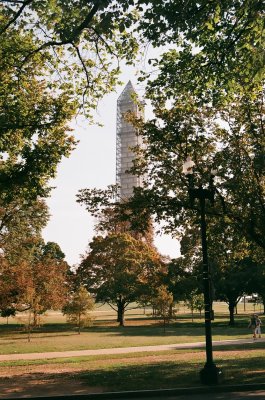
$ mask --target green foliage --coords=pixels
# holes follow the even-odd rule
[[[41,231],[46,224],[49,216],[47,206],[43,200],[28,201],[24,201],[21,199],[17,199],[7,204],[3,204],[0,208],[0,243],[2,250],[2,256],[3,256],[12,263],[21,260],[30,258],[31,249],[33,248],[33,244],[37,241],[41,241]]]
[[[28,0],[24,2],[0,1],[0,198],[0,242],[3,253],[1,260],[1,271],[7,274],[1,290],[3,295],[1,303],[8,303],[12,300],[16,305],[24,300],[25,307],[40,311],[48,306],[60,303],[59,298],[55,299],[58,285],[55,275],[55,267],[61,268],[61,272],[65,269],[64,256],[58,246],[50,243],[41,245],[41,231],[48,219],[47,208],[42,200],[50,193],[49,181],[56,176],[57,167],[63,157],[68,157],[76,144],[68,124],[75,115],[82,110],[90,122],[98,101],[115,87],[118,81],[120,59],[126,58],[129,63],[133,60],[138,48],[137,42],[128,31],[137,18],[136,13],[130,8],[131,4],[126,1],[119,2],[101,1],[88,2],[83,0],[54,0],[36,1]],[[48,275],[55,286],[41,275],[40,269]],[[66,286],[62,283],[62,296]],[[58,273],[59,281],[63,274]],[[51,301],[46,300],[49,293]]]
[[[23,2],[0,2],[0,56],[0,187],[2,201],[8,202],[18,198],[34,199],[38,196],[46,197],[49,192],[48,181],[55,176],[57,167],[62,158],[68,156],[75,146],[75,140],[69,133],[70,129],[68,123],[77,112],[84,112],[90,122],[93,120],[93,114],[99,100],[113,89],[117,83],[120,71],[119,63],[122,58],[131,64],[138,49],[137,40],[133,37],[131,27],[137,20],[137,12],[131,7],[133,3],[124,0],[119,2],[106,0],[102,1],[89,2],[82,0],[56,0],[34,1],[30,0]]]
[[[108,234],[127,233],[137,239],[142,239],[148,243],[151,247],[153,244],[153,227],[148,208],[144,208],[143,199],[140,195],[140,203],[137,207],[137,198],[138,188],[134,188],[134,194],[133,205],[130,200],[125,202],[123,201],[117,202],[118,189],[118,185],[109,185],[105,190],[93,188],[94,189],[80,189],[77,195],[77,202],[86,207],[86,210],[97,219],[96,232],[104,235]]]
[[[43,256],[48,258],[56,259],[59,261],[64,259],[65,258],[65,254],[62,251],[60,247],[57,243],[48,241],[43,247]]]
[[[173,293],[174,301],[185,301],[189,298],[190,294],[196,291],[202,291],[202,280],[199,275],[198,270],[198,260],[196,257],[195,261],[191,256],[191,252],[190,254],[184,252],[185,256],[176,259],[172,259],[168,265],[168,271],[167,275],[166,280],[169,290]],[[194,248],[194,253],[197,249]]]
[[[136,124],[147,143],[139,158],[140,161],[144,159],[146,163],[138,163],[132,172],[145,174],[147,187],[138,192],[138,205],[143,198],[143,207],[155,216],[158,221],[166,220],[165,228],[169,232],[177,232],[182,233],[182,228],[189,229],[190,225],[198,222],[198,215],[190,207],[188,195],[188,182],[182,174],[182,166],[187,154],[191,154],[196,164],[194,182],[197,187],[201,184],[207,186],[210,168],[214,167],[218,169],[218,178],[215,183],[216,187],[216,201],[214,207],[207,203],[206,213],[210,215],[225,215],[221,222],[222,226],[233,226],[234,231],[239,235],[244,234],[247,240],[254,242],[259,246],[264,248],[265,227],[264,200],[264,164],[263,160],[264,146],[264,136],[262,120],[262,94],[256,92],[257,97],[254,101],[248,96],[236,100],[231,104],[218,111],[207,106],[198,108],[188,94],[185,100],[178,97],[169,109],[163,106],[156,109],[156,119],[144,123],[138,120]]]
[[[261,263],[257,263],[257,265],[255,269],[255,273],[253,277],[252,288],[252,293],[259,293],[257,294],[261,297],[263,305],[263,311],[265,314],[265,267],[263,262]]]
[[[216,182],[216,203],[214,208],[207,205],[206,212],[210,215],[227,215],[221,223],[232,227],[237,234],[243,233],[246,238],[264,249],[265,225],[264,202],[264,129],[262,116],[264,112],[263,85],[264,80],[262,59],[264,52],[262,46],[264,31],[262,27],[263,10],[259,0],[242,2],[197,1],[185,2],[176,0],[171,2],[140,1],[148,5],[140,22],[141,33],[156,45],[167,44],[169,49],[158,60],[149,60],[157,72],[148,78],[146,95],[154,107],[155,118],[145,123],[140,120],[133,121],[147,144],[134,164],[133,172],[147,176],[146,189],[138,192],[138,205],[142,197],[143,206],[160,221],[166,220],[166,230],[180,235],[193,224],[198,222],[198,216],[190,208],[187,197],[187,181],[181,174],[182,164],[188,154],[196,163],[194,185],[207,185],[209,174],[205,173],[213,167],[217,169],[219,178]]]
[[[72,117],[76,107],[68,94],[50,88],[46,78],[47,72],[47,63],[46,59],[37,54],[27,63],[20,68],[23,59],[29,50],[34,44],[34,40],[29,32],[24,33],[23,30],[16,29],[1,34],[0,89],[0,133],[1,137],[0,144],[0,177],[1,201],[8,203],[16,199],[35,199],[39,196],[46,196],[48,192],[47,184],[49,179],[55,176],[57,165],[63,157],[69,155],[75,144],[73,137],[68,134],[69,129],[67,123]]]
[[[98,100],[115,87],[119,73],[119,61],[125,57],[130,64],[133,59],[138,47],[137,42],[130,32],[130,27],[137,19],[137,14],[130,6],[130,2],[123,0],[118,2],[109,0],[89,2],[82,0],[71,0],[67,1],[59,0],[46,0],[44,1],[28,1],[24,4],[4,2],[1,6],[3,16],[0,22],[0,34],[8,36],[14,27],[18,30],[28,33],[32,38],[32,43],[28,44],[26,51],[21,56],[21,61],[18,65],[23,70],[35,57],[46,60],[46,69],[50,77],[48,82],[51,89],[68,95],[85,108],[88,117],[92,117],[91,111],[96,108]]]
[[[234,230],[234,226],[226,222],[223,216],[211,216],[208,220],[207,238],[209,266],[211,282],[211,298],[217,300],[225,301],[228,305],[230,316],[230,325],[234,325],[234,310],[244,293],[256,293],[258,268],[258,263],[256,257],[257,248],[245,239],[244,234]],[[186,300],[190,305],[190,309],[194,308],[194,300],[193,296],[203,292],[203,274],[202,255],[200,239],[200,233],[195,225],[189,228],[183,236],[181,242],[181,249],[184,255],[178,262],[177,265],[182,265],[183,270],[189,266],[189,270],[183,273],[187,279],[187,295]]]
[[[210,2],[206,0],[190,1],[177,0],[166,2],[147,1],[143,0],[139,2],[149,6],[140,20],[140,28],[142,35],[152,42],[154,46],[170,44],[174,49],[164,54],[160,60],[151,61],[154,67],[160,70],[158,77],[150,86],[156,93],[157,97],[155,102],[159,102],[162,97],[186,96],[187,90],[201,102],[212,102],[216,105],[221,102],[229,103],[234,94],[241,94],[252,89],[256,85],[261,86],[262,76],[264,69],[264,50],[263,46],[264,38],[263,20],[264,12],[262,3],[258,0],[237,1],[231,0],[223,2],[216,0]]]
[[[11,316],[15,316],[16,312],[16,310],[15,309],[11,307],[7,307],[7,308],[1,310],[1,317],[6,318],[7,318]]]
[[[191,311],[192,315],[192,319],[193,317],[194,310],[198,310],[200,313],[200,315],[204,307],[204,297],[202,293],[198,293],[198,291],[196,290],[192,290],[194,291],[190,292],[186,299],[185,303]]]

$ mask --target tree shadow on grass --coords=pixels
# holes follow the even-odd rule
[[[214,350],[223,351],[232,351],[241,350],[241,351],[248,350],[246,351],[261,349],[265,349],[265,342],[251,342],[253,343],[239,344],[232,344],[226,345],[216,346]]]
[[[79,375],[81,380],[88,385],[95,385],[99,382],[104,382],[104,391],[124,391],[137,390],[160,389],[189,386],[199,386],[199,375],[198,377],[199,366],[196,365],[194,370],[192,371],[188,369],[187,364],[176,364],[169,362],[167,363],[163,363],[143,365],[133,365],[119,366],[115,365],[110,368],[101,370],[87,371]]]
[[[142,365],[128,365],[124,366],[116,365],[107,369],[88,371],[79,374],[80,379],[88,385],[97,385],[101,382],[104,382],[104,389],[108,391],[131,390],[165,389],[183,387],[196,387],[200,386],[199,373],[205,363],[195,362],[190,363],[177,361],[179,362],[162,362],[154,364]],[[222,360],[221,365],[217,365],[224,371],[224,379],[223,383],[228,384],[239,384],[264,383],[264,359],[260,358],[254,358],[249,361],[232,359]]]
[[[187,342],[189,337],[194,337],[199,336],[204,337],[205,332],[204,321],[197,322],[177,320],[166,325],[165,333],[163,323],[155,319],[151,325],[150,320],[144,325],[138,325],[132,321],[128,320],[124,327],[119,327],[115,321],[110,325],[104,325],[100,322],[98,325],[97,321],[90,327],[82,330],[82,333],[90,333],[103,334],[108,336],[137,337],[170,337],[187,336]],[[235,326],[229,326],[217,318],[212,324],[212,330],[213,336],[220,336],[224,335],[228,337],[236,337],[237,335],[248,334],[246,317],[238,320]],[[44,337],[65,336],[72,336],[77,334],[75,328],[71,328],[68,324],[44,324],[39,328],[33,330],[33,334],[40,338]],[[15,334],[20,336],[18,337],[12,337],[12,340],[24,340],[24,336],[28,334],[21,326],[15,325],[17,326],[0,327],[0,335],[3,340],[10,340],[10,335]]]
[[[83,394],[91,392],[114,391],[146,390],[151,389],[164,389],[196,387],[201,386],[199,379],[199,371],[204,367],[204,361],[199,361],[195,359],[191,361],[181,361],[176,357],[176,361],[163,361],[162,358],[156,362],[151,362],[147,360],[143,361],[133,359],[122,364],[122,360],[110,360],[106,363],[101,361],[102,367],[98,366],[81,372],[70,371],[66,373],[59,373],[53,374],[51,369],[48,373],[42,372],[38,373],[24,374],[20,376],[16,376],[16,379],[8,378],[0,378],[0,387],[1,395],[5,395],[15,393],[17,397],[28,395],[33,396],[73,394]],[[224,358],[216,363],[218,367],[221,367],[224,373],[224,384],[251,384],[264,382],[264,360],[262,357],[248,358]],[[89,369],[89,361],[87,365]]]
[[[169,337],[172,336],[176,337],[181,336],[193,337],[200,336],[204,336],[205,332],[205,328],[204,323],[198,324],[189,323],[185,324],[176,322],[166,325],[165,333],[163,323],[156,324],[151,326],[139,326],[125,325],[124,327],[114,326],[101,326],[95,325],[89,328],[88,327],[88,331],[96,333],[103,333],[105,334],[126,337],[130,336],[134,337],[139,336],[151,337],[158,336],[162,337],[167,336]],[[227,325],[217,323],[212,325],[212,331],[213,335],[219,336],[224,335],[233,337],[237,335],[248,334],[249,332],[245,325],[236,325],[232,327]]]

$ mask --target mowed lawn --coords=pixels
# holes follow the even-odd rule
[[[86,357],[76,357],[45,360],[25,360],[0,362],[0,388],[3,394],[0,398],[15,392],[18,396],[43,394],[50,387],[52,394],[137,390],[200,386],[199,373],[205,362],[205,349],[193,349],[192,350],[156,351],[117,355],[105,355]],[[45,318],[42,326],[32,333],[30,344],[27,340],[27,333],[23,330],[22,321],[25,316],[10,319],[8,326],[5,319],[1,319],[0,332],[0,350],[2,354],[108,348],[204,341],[204,321],[197,313],[193,319],[187,309],[180,307],[175,320],[168,325],[164,331],[162,322],[151,317],[150,310],[134,309],[127,313],[125,327],[117,326],[114,312],[106,306],[95,309],[93,314],[94,322],[92,326],[84,329],[80,336],[74,327],[69,326],[60,313],[50,312]],[[260,383],[264,381],[265,366],[264,359],[265,343],[261,341],[252,342],[248,344],[214,348],[214,361],[224,372],[224,384]],[[235,317],[236,323],[235,327],[229,327],[227,305],[218,302],[215,306],[215,319],[212,325],[213,340],[251,338],[251,333],[247,327],[250,314],[254,311],[252,304],[248,304],[245,310],[241,304]]]
[[[59,312],[48,312],[46,317],[44,317],[42,326],[33,331],[30,342],[28,342],[27,333],[24,328],[23,321],[26,316],[18,316],[14,318],[9,318],[8,325],[6,319],[1,318],[0,331],[0,354],[44,352],[123,347],[156,345],[204,341],[204,319],[195,313],[193,320],[189,311],[185,307],[180,307],[175,319],[168,324],[165,332],[161,321],[151,317],[151,310],[133,309],[126,313],[126,327],[119,327],[116,322],[114,311],[106,305],[102,307],[97,307],[92,314],[94,320],[92,326],[84,329],[79,336],[75,328],[66,323],[65,317]],[[227,305],[223,303],[215,303],[215,319],[212,324],[212,330],[213,340],[248,338],[251,334],[247,327],[249,316],[253,310],[253,304],[247,304],[246,310],[243,310],[243,304],[240,305],[236,318],[236,324],[233,328],[228,325],[228,316]]]

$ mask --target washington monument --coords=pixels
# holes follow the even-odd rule
[[[137,145],[142,146],[142,140],[141,136],[138,136],[134,127],[124,119],[124,114],[129,111],[133,112],[138,116],[143,115],[143,109],[140,110],[139,107],[133,99],[137,95],[132,85],[131,81],[129,81],[117,100],[117,121],[116,144],[116,184],[120,186],[119,193],[120,201],[125,201],[133,195],[133,187],[139,187],[142,183],[142,178],[125,172],[133,166],[133,160],[135,156],[131,148]]]

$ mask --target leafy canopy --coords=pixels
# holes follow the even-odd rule
[[[77,272],[82,284],[90,291],[96,294],[97,301],[106,302],[115,305],[121,298],[125,306],[134,301],[140,300],[140,296],[148,292],[150,284],[161,267],[160,257],[155,250],[141,241],[134,239],[131,235],[124,233],[118,234],[112,234],[105,237],[98,236],[94,238],[90,245],[90,249],[87,254],[83,259]]]

